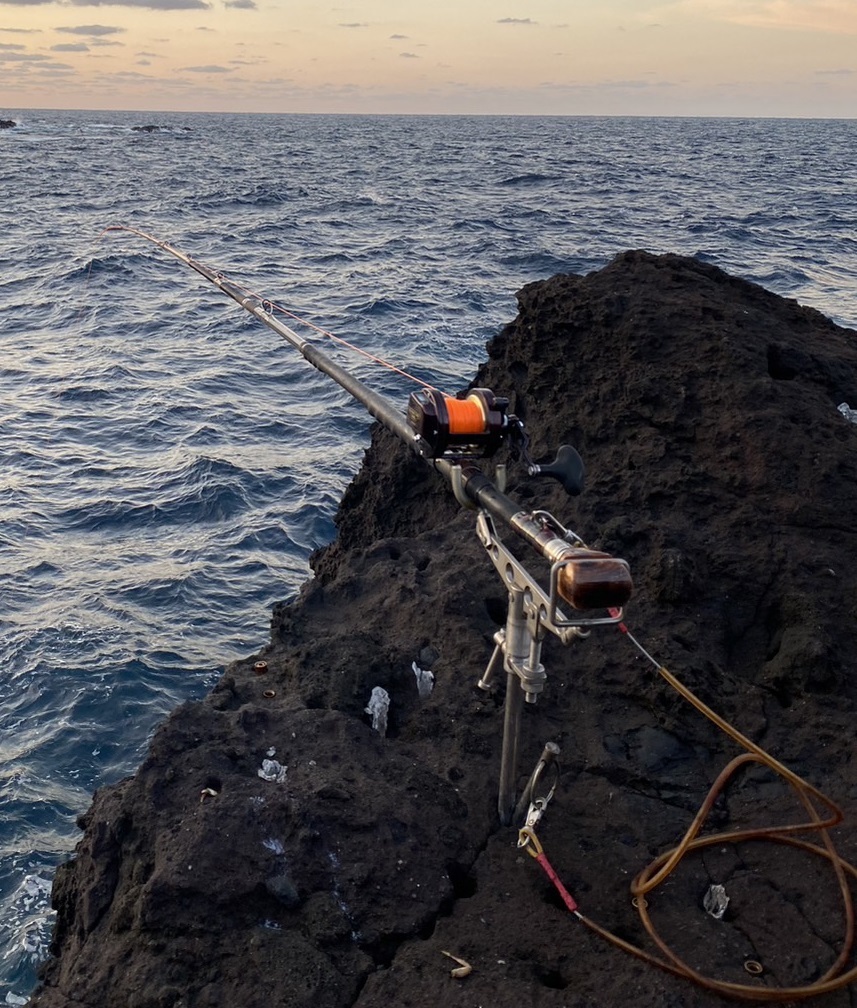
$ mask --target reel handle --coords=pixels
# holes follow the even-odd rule
[[[528,475],[535,477],[550,477],[556,479],[563,487],[570,496],[578,496],[584,488],[585,472],[585,465],[579,453],[570,445],[565,444],[560,447],[553,462],[543,465],[531,464],[528,468]]]
[[[631,596],[633,587],[629,566],[625,560],[598,551],[582,548],[570,548],[566,557],[559,561],[560,566],[557,571],[557,593],[574,608],[579,610],[621,608]]]

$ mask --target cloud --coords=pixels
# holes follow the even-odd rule
[[[41,33],[41,29],[34,29],[16,28],[6,27],[4,28],[0,28],[0,31],[8,33],[25,34]]]
[[[517,18],[507,17],[498,20],[496,23],[500,24],[523,25],[535,25],[539,23],[529,18]]]
[[[11,51],[16,50],[20,51],[26,49],[25,45],[10,43],[0,43],[0,50],[7,51]]]
[[[401,52],[399,55],[400,57],[410,59],[418,59],[419,57],[418,55],[410,52]]]
[[[632,90],[642,90],[672,88],[677,86],[674,82],[663,80],[629,79],[620,80],[607,81],[603,82],[600,86],[607,89]]]
[[[37,73],[43,76],[67,76],[77,72],[74,66],[63,63],[51,63],[40,65],[37,69]]]
[[[254,10],[258,9],[257,5],[254,0],[225,0],[224,7],[235,9]]]
[[[212,5],[202,0],[67,0],[71,5],[79,7],[88,6],[117,6],[158,10],[210,9]],[[38,0],[38,2],[54,2],[54,0]],[[23,2],[34,2],[34,0],[23,0]],[[0,0],[0,2],[9,2],[9,0]],[[21,2],[21,0],[13,0],[13,2]]]
[[[670,0],[648,13],[657,15],[679,13],[751,27],[771,28],[844,34],[857,34],[857,5],[851,0]]]
[[[408,36],[401,34],[394,34],[388,37],[391,40],[407,40]]]
[[[0,0],[0,3],[19,6],[30,6],[43,5],[49,3],[55,2],[55,0]]]
[[[224,74],[234,72],[233,69],[217,65],[204,65],[200,66],[193,66],[181,67],[180,69],[187,72],[211,74]]]
[[[0,55],[0,62],[7,63],[12,62],[38,64],[48,64],[52,62],[51,57],[40,55],[15,52],[2,52]]]
[[[350,28],[348,29],[364,28],[369,27],[368,23],[350,22],[352,23],[339,23],[337,27]]]
[[[80,42],[78,43],[64,43],[55,45],[50,47],[51,51],[58,52],[89,52],[89,47],[86,43]]]
[[[125,32],[124,28],[94,24],[95,25],[66,26],[55,28],[57,32],[91,36],[103,36]]]
[[[845,77],[857,75],[857,71],[845,68],[839,68],[841,69],[821,70],[814,71],[817,76],[838,76]]]

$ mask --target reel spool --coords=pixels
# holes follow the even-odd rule
[[[477,388],[453,398],[433,389],[425,388],[410,394],[407,409],[407,421],[426,447],[423,454],[431,458],[489,458],[502,446],[507,428],[508,399],[496,396],[488,389]]]

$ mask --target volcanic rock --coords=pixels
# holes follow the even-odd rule
[[[474,515],[457,504],[442,478],[383,429],[375,428],[362,468],[341,501],[336,541],[313,556],[314,576],[296,600],[276,606],[268,648],[230,667],[208,698],[182,705],[159,729],[137,774],[96,794],[75,857],[56,874],[54,951],[33,1004],[41,1008],[310,1008],[520,1008],[719,1006],[719,994],[640,961],[586,929],[496,811],[504,690],[477,690],[506,611],[506,589],[474,533]],[[599,626],[567,648],[549,636],[541,653],[548,679],[538,703],[524,708],[519,767],[522,784],[548,739],[561,745],[561,784],[537,828],[545,854],[588,918],[662,959],[630,902],[629,881],[680,841],[721,769],[743,748],[666,684],[656,666],[665,666],[722,716],[840,804],[848,820],[833,836],[841,858],[857,858],[857,761],[853,760],[857,667],[857,429],[836,408],[857,401],[857,332],[695,259],[629,251],[589,276],[560,275],[521,290],[518,317],[495,337],[473,384],[511,397],[511,410],[526,423],[533,458],[545,461],[565,442],[577,446],[589,470],[584,494],[571,500],[557,484],[529,479],[520,463],[511,465],[507,492],[529,510],[547,510],[597,549],[626,558],[637,586],[623,619],[652,661],[616,626]],[[835,962],[845,932],[839,886],[827,858],[785,844],[746,840],[693,851],[648,899],[653,925],[669,947],[699,973],[753,989],[812,984]],[[809,813],[784,778],[757,764],[741,769],[710,809],[703,833],[807,821]],[[374,732],[365,708],[376,685],[391,695],[386,737]],[[712,885],[723,885],[730,902],[721,920],[705,912],[702,900]],[[817,997],[826,1008],[857,1004],[851,987]],[[412,663],[434,672],[434,691],[420,697]],[[466,979],[451,977],[447,951],[473,966]],[[539,559],[521,545],[520,562],[544,578]],[[284,772],[259,774],[264,758]]]

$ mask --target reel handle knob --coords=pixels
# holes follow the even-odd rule
[[[543,465],[531,464],[528,468],[528,475],[536,477],[546,476],[556,479],[563,487],[570,496],[578,496],[584,488],[585,472],[585,465],[579,453],[571,445],[562,445],[558,450],[555,460],[551,463]]]

